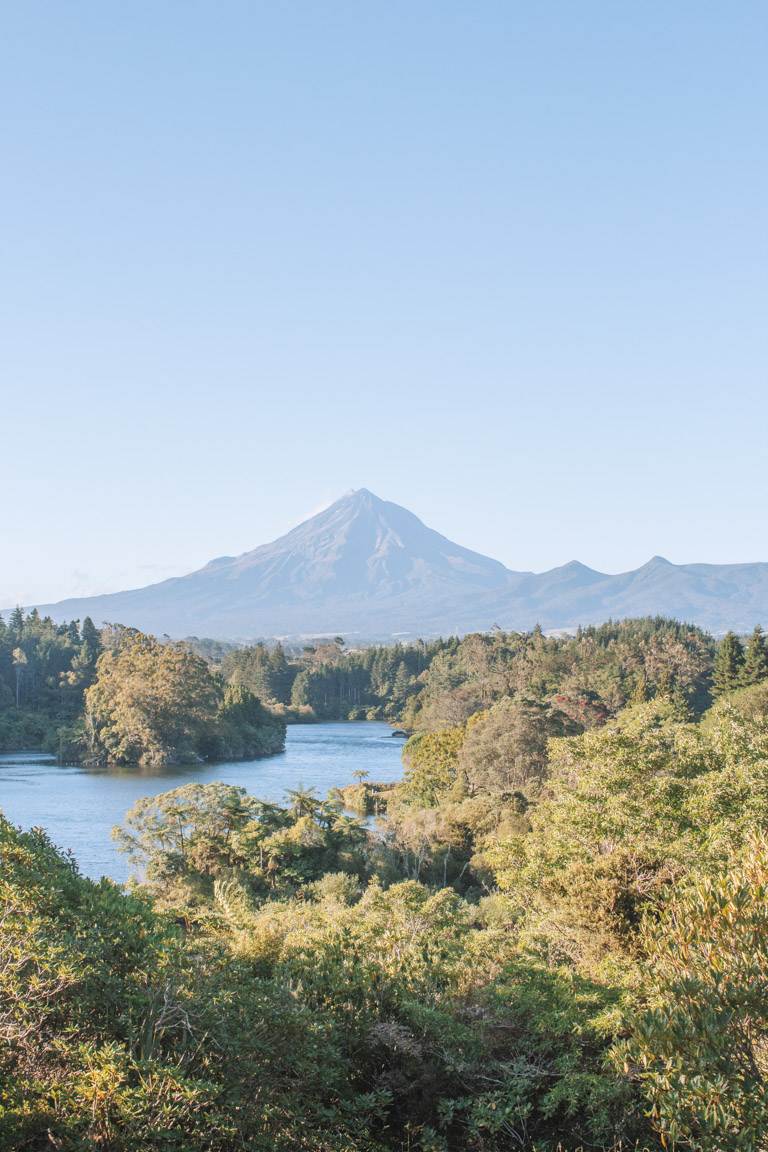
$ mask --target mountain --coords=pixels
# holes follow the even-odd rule
[[[657,556],[635,571],[609,576],[574,561],[545,573],[513,572],[494,560],[459,546],[426,526],[409,511],[360,488],[275,541],[235,557],[220,557],[194,573],[135,590],[38,606],[40,611],[61,620],[91,616],[95,622],[119,622],[158,634],[207,636],[223,639],[334,634],[370,639],[392,636],[450,634],[491,628],[528,629],[538,622],[544,629],[562,629],[630,616],[663,614],[697,623],[718,633],[732,628],[742,632],[768,620],[768,564],[712,565],[675,565]]]

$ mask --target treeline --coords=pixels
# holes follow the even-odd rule
[[[159,745],[179,745],[174,755],[234,756],[275,746],[269,720],[385,719],[413,731],[438,730],[461,723],[497,701],[514,698],[548,713],[549,735],[568,734],[602,722],[628,704],[667,695],[692,716],[700,716],[718,694],[755,681],[765,674],[765,645],[760,630],[745,642],[731,633],[718,642],[698,628],[661,618],[646,618],[581,629],[573,636],[545,636],[542,632],[473,634],[466,637],[349,650],[341,637],[288,652],[280,644],[237,647],[199,639],[178,643],[149,641],[133,653],[141,669],[131,668],[127,654],[120,663],[133,690],[156,676],[161,697],[172,698],[192,716],[195,711],[194,695],[203,683],[209,698],[207,731],[180,732],[175,718],[167,735],[151,736],[143,756],[157,758]],[[106,676],[115,647],[138,632],[113,626],[99,633],[89,619],[64,625],[16,610],[6,624],[0,620],[0,749],[42,747],[70,760],[111,751],[106,744],[94,745],[94,735],[109,730],[109,724],[90,722],[103,705],[104,692],[93,692],[90,713],[85,696],[96,680],[98,659],[106,649],[102,670]],[[253,713],[246,726],[265,728],[263,741],[247,733],[235,734],[231,718],[212,736],[226,691],[239,693],[241,719],[246,700]],[[147,724],[134,716],[134,728],[149,732]],[[174,678],[184,683],[171,690]]]
[[[220,659],[221,672],[229,682],[241,683],[270,705],[296,719],[340,720],[397,719],[402,712],[409,695],[434,658],[445,646],[445,641],[421,642],[411,645],[372,646],[348,651],[342,636],[333,640],[307,645],[299,652],[286,653],[282,645],[269,646],[263,643],[231,650]],[[202,653],[206,651],[204,642],[195,641]]]
[[[345,814],[341,803],[299,788],[281,808],[225,784],[192,785],[138,802],[115,834],[145,880],[128,895],[110,882],[90,883],[39,834],[21,833],[0,820],[0,1100],[0,1147],[19,1149],[263,1152],[475,1152],[692,1149],[696,1152],[759,1152],[766,1147],[768,1103],[768,651],[758,631],[744,648],[668,622],[641,621],[586,631],[575,638],[477,636],[443,645],[423,671],[411,714],[426,723],[407,743],[405,779],[387,794],[387,815],[373,831]],[[374,788],[359,772],[357,789]]]
[[[719,644],[701,629],[662,618],[646,618],[581,629],[574,636],[545,636],[539,628],[529,633],[493,633],[404,645],[377,646],[348,650],[342,638],[307,646],[300,652],[286,652],[283,647],[262,644],[234,649],[213,658],[227,681],[241,683],[269,705],[292,713],[298,719],[391,719],[411,729],[438,728],[462,721],[495,701],[513,695],[548,705],[557,697],[560,710],[578,724],[604,719],[629,703],[670,694],[695,715],[701,715],[720,686],[715,660],[718,651],[741,663],[733,683],[754,675],[753,663],[737,638],[729,635]],[[203,655],[210,651],[204,642],[195,641]],[[735,642],[735,655],[728,656]]]
[[[77,621],[56,626],[50,618],[41,618],[35,609],[26,615],[17,607],[6,622],[0,616],[0,750],[40,748],[57,753],[72,740],[72,728],[82,719],[85,692],[94,680],[97,661],[102,651],[101,635],[88,617],[79,625]]]
[[[111,625],[98,632],[90,619],[59,625],[33,611],[25,616],[18,608],[6,623],[0,619],[0,751],[33,748],[54,752],[65,762],[165,764],[178,761],[249,757],[280,750],[284,746],[285,723],[271,712],[243,685],[228,684],[210,664],[184,644],[162,643],[135,630]]]

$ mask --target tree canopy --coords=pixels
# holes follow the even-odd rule
[[[404,748],[404,779],[379,796],[386,810],[374,825],[349,816],[340,797],[296,787],[279,806],[223,782],[189,785],[136,802],[114,834],[139,871],[129,888],[86,880],[41,832],[21,832],[0,818],[0,1146],[10,1150],[244,1152],[535,1152],[651,1152],[674,1147],[703,1152],[764,1152],[768,1145],[768,858],[768,684],[756,632],[734,666],[734,644],[667,621],[633,621],[562,637],[497,635],[357,653],[337,640],[274,657],[274,667],[318,694],[307,708],[347,706],[355,682],[365,708],[375,668],[393,714],[416,729]],[[66,650],[65,688],[81,694],[97,754],[158,761],[246,745],[275,720],[251,689],[273,660],[266,645],[222,670],[223,660],[116,628],[94,638],[80,628],[57,629],[22,616],[5,639],[5,709],[15,711],[16,671],[20,669],[20,704],[46,689],[30,676],[47,644]],[[354,790],[377,788],[359,772]]]

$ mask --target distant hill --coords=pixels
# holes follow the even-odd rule
[[[331,634],[372,638],[459,633],[492,628],[528,629],[538,623],[545,629],[559,629],[631,616],[663,614],[698,624],[713,631],[747,630],[768,620],[768,563],[729,565],[675,565],[657,556],[635,571],[610,576],[574,562],[544,573],[514,572],[494,560],[455,544],[426,526],[409,511],[362,488],[348,494],[279,539],[236,557],[223,557],[190,574],[131,591],[37,606],[58,620],[91,616],[95,622],[118,622],[158,634],[207,636],[223,639]]]

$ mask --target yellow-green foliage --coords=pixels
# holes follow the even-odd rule
[[[127,813],[124,827],[116,827],[112,833],[120,846],[137,866],[159,901],[170,905],[195,907],[207,903],[216,881],[236,877],[253,893],[284,893],[336,870],[362,875],[366,867],[366,831],[357,821],[345,815],[337,801],[320,802],[311,790],[291,791],[292,806],[286,809],[257,800],[240,787],[216,782],[202,785],[194,783],[138,801]]]
[[[8,1150],[243,1152],[502,1152],[688,1148],[702,1152],[765,1152],[768,1105],[768,719],[755,702],[762,686],[720,701],[700,724],[688,708],[708,647],[700,636],[679,626],[644,622],[583,633],[570,648],[539,635],[449,642],[435,654],[426,716],[459,715],[459,722],[415,737],[406,746],[406,775],[374,832],[344,814],[340,803],[296,788],[281,809],[224,784],[190,785],[137,803],[118,836],[142,867],[146,883],[131,896],[109,883],[90,884],[41,837],[0,827],[0,1147]],[[231,724],[259,721],[251,699],[235,684],[226,699]],[[355,673],[389,675],[392,660],[379,654]],[[152,733],[157,747],[180,749],[197,738],[183,726],[175,743]],[[637,701],[613,717],[605,704],[611,694]],[[535,693],[529,700],[509,677],[511,667]],[[130,673],[128,700],[147,706]],[[553,686],[568,688],[561,698],[543,699]]]
[[[208,665],[185,644],[163,644],[133,629],[117,629],[110,646],[97,660],[95,681],[85,693],[85,722],[91,756],[98,761],[159,766],[170,762],[231,756],[250,756],[281,749],[285,726],[267,714],[253,695],[241,685],[224,686],[213,674]]]
[[[404,748],[405,780],[399,791],[399,798],[403,803],[419,807],[433,807],[442,795],[449,791],[455,783],[459,753],[465,738],[466,730],[463,726],[440,731],[419,733],[409,739]]]
[[[646,907],[666,894],[674,883],[704,861],[715,869],[732,849],[754,832],[768,830],[768,725],[725,717],[707,728],[678,721],[672,703],[656,702],[630,708],[607,727],[551,744],[548,796],[530,811],[531,835],[495,845],[501,885],[526,909],[528,930],[545,938],[554,955],[576,957],[591,965],[633,957],[635,932]]]
[[[83,879],[39,834],[20,834],[0,819],[0,1147],[9,1151],[54,1147],[66,1152],[161,1150],[228,1152],[232,1149],[339,1152],[376,1147],[366,1131],[383,1103],[381,1093],[362,1094],[353,1086],[348,1059],[330,1021],[311,1010],[284,982],[261,980],[252,969],[201,936],[191,940],[137,896],[128,896],[108,881],[95,884]]]
[[[659,917],[647,917],[642,939],[646,954],[644,999],[630,1019],[631,1037],[615,1051],[618,1066],[637,1077],[651,1102],[653,1118],[668,1145],[685,1144],[707,1152],[765,1149],[768,1143],[768,852],[764,837],[751,839],[747,846],[714,875],[697,875],[669,897]]]
[[[86,692],[86,712],[94,752],[118,763],[162,764],[176,759],[194,756],[204,727],[215,716],[220,700],[220,691],[205,662],[182,644],[160,644],[151,637],[129,630],[122,634],[113,648],[103,653],[98,661],[96,682]]]

